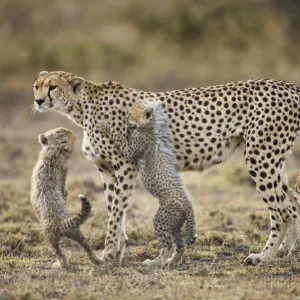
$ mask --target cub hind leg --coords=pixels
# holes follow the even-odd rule
[[[56,234],[50,231],[45,230],[45,236],[47,240],[50,244],[59,260],[53,264],[54,269],[55,268],[59,267],[63,267],[63,268],[67,267],[69,263],[67,258],[63,253],[59,245],[59,244],[61,237],[59,234]]]
[[[175,252],[172,253],[171,257],[169,257],[166,261],[167,264],[174,264],[178,263],[181,259],[185,251],[185,244],[181,236],[180,230],[178,230],[174,232],[174,240],[173,244],[175,249]]]
[[[290,255],[298,238],[300,231],[299,217],[300,213],[300,207],[299,202],[293,190],[289,187],[287,174],[285,166],[284,165],[282,174],[283,186],[283,191],[284,191],[291,202],[292,208],[291,206],[292,216],[291,221],[286,234],[280,246],[278,251],[277,256],[281,257]],[[295,189],[297,193],[297,183]],[[298,178],[299,173],[296,177]]]
[[[149,260],[144,261],[143,265],[160,266],[172,263],[178,262],[184,252],[184,243],[181,237],[180,232],[180,226],[175,226],[178,222],[178,218],[179,210],[175,213],[168,208],[168,206],[160,206],[153,220],[156,234],[160,247],[160,253],[158,257],[153,260]],[[172,251],[173,245],[175,246],[175,252]],[[179,229],[173,230],[174,227]]]
[[[71,231],[70,231],[65,234],[66,236],[67,237],[75,241],[82,246],[87,254],[90,261],[92,263],[95,265],[100,265],[104,263],[104,261],[97,257],[92,250],[89,244],[82,233],[79,228],[78,228]]]

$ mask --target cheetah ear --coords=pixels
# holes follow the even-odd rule
[[[71,79],[70,78],[69,83],[73,88],[74,93],[78,92],[78,91],[84,87],[86,80],[84,78],[80,77],[75,77]]]
[[[39,72],[39,76],[38,74],[39,77],[42,76],[49,74],[49,72],[47,71],[43,71]]]
[[[43,145],[47,145],[48,143],[48,139],[44,136],[46,135],[40,134],[38,137],[39,142]]]

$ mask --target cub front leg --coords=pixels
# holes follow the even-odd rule
[[[107,136],[105,137],[111,137],[111,134],[114,130],[108,121],[100,121],[98,122],[97,122],[96,126],[97,130],[101,133],[100,134]]]
[[[119,154],[132,162],[133,161],[135,161],[136,151],[135,145],[130,142],[130,138],[123,135],[119,132],[114,129],[109,123],[110,122],[101,121],[96,125],[99,132],[104,135],[110,139],[112,139],[115,146],[119,151]],[[127,135],[130,135],[128,129],[127,127]]]
[[[125,247],[126,238],[125,227],[125,217],[127,209],[129,204],[129,200],[134,190],[136,183],[136,177],[138,173],[136,165],[132,164],[121,157],[114,160],[115,175],[116,179],[114,187],[114,194],[111,211],[108,223],[108,227],[106,239],[105,244],[105,248],[101,255],[101,259],[106,261],[110,261],[114,260],[117,256],[119,264],[121,263]]]

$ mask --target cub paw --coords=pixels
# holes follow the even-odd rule
[[[89,257],[90,262],[95,265],[99,266],[104,264],[105,262],[105,261],[98,257],[94,254],[91,254]]]
[[[114,261],[116,257],[116,251],[113,249],[111,249],[107,248],[109,249],[104,249],[100,256],[100,260],[106,262]]]
[[[109,135],[109,133],[111,129],[111,125],[107,122],[103,121],[101,121],[97,123],[96,128],[99,132],[100,133],[104,135]]]
[[[149,266],[153,267],[160,266],[164,266],[165,263],[164,262],[162,258],[157,258],[152,260],[148,259],[143,262],[144,267],[145,266]]]
[[[64,258],[64,259],[57,261],[54,263],[53,262],[52,268],[57,269],[64,268],[68,267],[69,263],[67,259],[68,258]]]

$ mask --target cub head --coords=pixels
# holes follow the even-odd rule
[[[143,127],[149,124],[154,122],[156,112],[163,109],[161,101],[157,101],[153,102],[149,101],[143,101],[138,104],[131,107],[128,112],[128,125],[133,128],[139,127]]]
[[[74,143],[76,139],[72,131],[65,128],[59,127],[60,128],[53,129],[48,131],[43,134],[40,134],[38,137],[39,142],[41,143],[43,147],[49,147],[57,149],[64,153],[71,153],[73,150]]]
[[[34,105],[33,112],[38,112],[36,111],[42,112],[51,110],[55,110],[62,113],[67,113],[73,110],[74,106],[79,100],[79,96],[78,94],[84,86],[86,82],[84,78],[73,75],[73,74],[61,71],[57,71],[48,73],[47,71],[40,72],[38,77],[33,84],[34,101]]]

